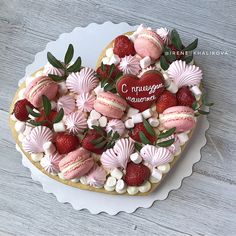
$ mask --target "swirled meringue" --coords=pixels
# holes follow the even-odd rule
[[[52,141],[53,137],[53,132],[48,127],[44,126],[38,126],[34,128],[33,128],[29,135],[28,135],[23,139],[22,144],[24,151],[31,153],[40,153],[44,152],[43,145],[43,144],[47,142]]]
[[[125,131],[125,127],[124,123],[120,120],[116,119],[113,119],[109,121],[106,127],[106,131],[107,133],[111,131],[114,133],[114,132],[118,132],[121,137],[123,135]]]
[[[199,85],[202,79],[202,72],[200,68],[194,65],[187,65],[185,61],[180,60],[176,60],[170,65],[167,72],[169,76],[169,77],[178,87],[179,88],[183,86],[190,86]]]
[[[140,154],[143,158],[146,163],[152,167],[152,168],[157,167],[160,165],[163,165],[168,163],[172,161],[173,160],[173,156],[171,152],[166,148],[161,147],[157,147],[147,144],[149,145],[145,145],[140,151]]]
[[[48,63],[44,66],[43,73],[44,74],[46,75],[51,74],[59,76],[64,76],[64,70],[57,68],[53,66],[49,63]]]
[[[87,183],[91,186],[93,187],[100,188],[104,186],[106,179],[106,171],[101,166],[95,165],[92,169],[88,174],[86,177]]]
[[[104,152],[103,153],[100,160],[104,168],[110,171],[116,168],[121,168],[126,169],[127,164],[130,156],[134,151],[134,143],[131,139],[127,138],[123,138],[123,139],[118,140],[115,145],[112,149],[109,149]]]
[[[69,131],[70,132],[76,134],[80,132],[83,132],[87,127],[87,122],[85,117],[83,113],[79,111],[71,113],[67,117],[66,115],[65,124],[66,126]]]
[[[86,112],[91,112],[93,108],[94,102],[96,100],[95,96],[89,93],[83,93],[81,94],[77,97],[76,104],[79,110]]]
[[[98,85],[99,81],[100,80],[96,77],[96,73],[93,69],[86,67],[82,69],[81,70],[80,72],[72,73],[67,77],[66,84],[67,87],[71,92],[78,93],[78,94],[90,92],[92,90]]]
[[[156,32],[160,37],[161,37],[164,42],[164,43],[168,45],[170,41],[169,34],[169,30],[167,28],[163,27],[159,28],[156,30]]]
[[[50,155],[46,155],[41,159],[40,163],[41,165],[44,169],[46,171],[51,174],[55,175],[59,173],[60,172],[59,167],[59,162],[62,160],[63,156],[57,153],[55,153]]]
[[[120,63],[118,67],[124,74],[130,74],[137,75],[139,72],[141,68],[140,67],[139,59],[135,56],[128,55],[130,56],[124,56],[126,57],[122,58]]]
[[[67,114],[69,114],[75,110],[75,99],[69,95],[65,95],[65,96],[60,97],[57,102],[57,111],[58,111],[62,108],[64,109],[64,113]]]

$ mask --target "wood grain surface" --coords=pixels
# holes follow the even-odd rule
[[[0,63],[1,67],[0,102],[0,235],[126,235],[207,235],[232,236],[236,235],[236,136],[236,75],[235,71],[236,57],[236,21],[235,17],[236,7],[236,1],[194,1],[169,1],[141,0],[131,1],[119,0],[115,1],[71,0],[40,0],[34,1],[0,0]],[[194,166],[194,171],[192,176],[184,180],[182,186],[179,190],[171,192],[165,201],[155,202],[151,209],[139,209],[133,214],[120,213],[116,216],[110,216],[104,213],[97,215],[92,215],[86,210],[76,211],[68,204],[60,204],[53,195],[44,193],[40,184],[32,181],[28,170],[22,166],[20,155],[15,149],[15,145],[8,126],[8,110],[17,87],[17,81],[24,76],[24,68],[32,62],[35,54],[45,48],[46,43],[57,38],[61,33],[72,31],[75,26],[85,26],[92,22],[102,23],[108,20],[118,23],[124,21],[134,25],[144,23],[152,27],[165,26],[171,28],[177,28],[186,43],[198,36],[199,40],[198,50],[204,53],[195,57],[204,72],[204,85],[208,93],[208,100],[216,102],[209,117],[210,127],[207,133],[207,144],[202,150],[202,160]],[[205,55],[214,52],[222,55]]]

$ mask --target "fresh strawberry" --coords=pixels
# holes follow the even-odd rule
[[[178,91],[176,95],[178,103],[178,105],[185,106],[193,107],[192,106],[193,104],[196,100],[194,96],[190,90],[187,86],[183,86],[185,87],[181,87]]]
[[[173,94],[167,90],[165,90],[159,98],[156,103],[156,111],[159,113],[163,113],[164,110],[170,107],[178,105],[177,104],[177,100],[175,94]]]
[[[104,147],[100,148],[97,148],[96,145],[91,142],[92,141],[101,137],[103,136],[95,130],[89,130],[85,137],[83,139],[81,144],[84,149],[85,147],[85,149],[97,154],[102,154],[104,150]]]
[[[150,175],[150,169],[146,166],[142,164],[136,164],[132,162],[129,162],[126,169],[126,173],[124,179],[124,180],[128,186],[138,186],[142,185],[145,181],[149,179]]]
[[[66,154],[74,150],[78,147],[79,143],[79,138],[75,135],[64,132],[58,132],[60,133],[56,133],[54,141],[58,152],[61,154]]]
[[[134,128],[132,130],[129,135],[132,139],[138,142],[141,142],[140,135],[139,137],[140,132],[143,132],[147,138],[151,143],[154,143],[157,139],[157,137],[155,136],[151,136],[153,135],[149,134],[145,127],[143,123],[139,123],[137,124],[136,124]]]
[[[29,114],[27,110],[26,106],[28,106],[33,109],[35,107],[26,99],[21,99],[23,100],[18,100],[15,104],[13,112],[16,118],[21,121],[27,121],[29,118]]]
[[[118,68],[117,65],[110,76],[109,74],[111,67],[111,65],[104,65],[104,70],[103,72],[101,65],[97,70],[97,75],[99,75],[99,79],[101,80],[106,79],[108,78],[108,82],[110,82],[114,81],[115,77],[116,79],[117,74],[121,72]]]
[[[172,51],[175,56],[176,54],[176,59],[178,60],[182,60],[180,59],[184,58],[185,54],[185,52],[180,50],[177,50],[173,44],[171,44],[167,46],[172,50]]]
[[[133,55],[132,56],[136,54],[136,51],[135,51],[133,42],[126,36],[124,35],[120,35],[115,39],[113,52],[117,55],[122,58],[129,55]]]
[[[50,116],[45,116],[47,115],[43,112],[45,111],[42,111],[40,112],[41,116],[36,118],[35,121],[37,122],[41,122],[45,121],[45,122],[41,124],[44,126],[48,126],[46,127],[52,128],[53,122],[53,121],[55,118],[57,114],[57,112],[55,111],[51,111],[49,115]]]

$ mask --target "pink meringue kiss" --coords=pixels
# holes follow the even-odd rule
[[[94,161],[90,154],[90,152],[83,148],[79,148],[76,150],[71,152],[66,156],[59,162],[59,166],[60,170],[63,175],[65,179],[70,179],[79,178],[83,176],[89,172],[92,168],[94,165]]]
[[[127,103],[124,99],[117,95],[110,92],[102,92],[101,94],[100,92],[94,104],[94,109],[103,115],[108,117],[113,118],[120,119],[123,115],[127,107]]]
[[[57,68],[53,66],[49,63],[47,63],[44,67],[43,74],[47,75],[48,77],[48,74],[54,74],[52,75],[62,76],[60,77],[64,76],[65,73],[64,70]]]
[[[77,97],[76,104],[79,110],[86,112],[91,112],[93,109],[95,100],[95,96],[91,94],[87,93],[83,93]]]
[[[74,111],[76,106],[75,105],[75,99],[69,95],[65,95],[65,96],[60,97],[57,102],[57,111],[58,111],[62,108],[64,109],[64,113],[67,114],[69,114]]]
[[[102,188],[104,186],[106,179],[106,172],[101,166],[95,165],[94,166],[92,169],[86,176],[87,183],[91,186],[97,188]]]
[[[168,45],[170,42],[169,34],[169,30],[166,28],[160,27],[162,28],[158,28],[156,31],[156,32],[162,39],[164,43]]]
[[[46,155],[41,159],[40,163],[41,165],[44,169],[44,170],[53,175],[57,175],[60,172],[59,167],[59,162],[62,160],[63,156],[57,153],[55,153],[50,155]]]
[[[120,120],[116,119],[111,119],[108,123],[106,127],[106,131],[107,133],[111,131],[114,132],[112,133],[119,132],[117,133],[121,136],[123,135],[125,131],[125,127],[124,123]]]
[[[41,76],[39,77],[38,77],[32,81],[30,83],[26,88],[25,93],[25,97],[32,105],[36,107],[40,107],[42,104],[42,95],[46,95],[49,100],[53,100],[56,96],[58,91],[58,84],[51,79],[50,77],[46,76]]]
[[[176,106],[168,108],[167,108],[160,117],[160,122],[162,126],[166,129],[176,128],[176,132],[183,132],[191,130],[195,125],[196,123],[194,115],[194,111],[190,107],[184,106]]]
[[[66,117],[65,124],[69,132],[76,134],[80,132],[83,132],[87,127],[87,121],[83,113],[79,111],[72,113]]]
[[[140,61],[136,56],[132,56],[131,55],[127,56],[124,56],[126,57],[122,58],[120,63],[118,67],[124,74],[130,74],[137,75],[141,69],[140,65]]]

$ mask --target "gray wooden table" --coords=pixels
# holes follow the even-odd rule
[[[1,68],[0,79],[0,213],[0,235],[170,235],[236,235],[236,118],[236,75],[235,71],[236,59],[236,18],[236,1],[157,1],[129,1],[125,0],[107,1],[84,0],[78,1],[55,0],[51,1],[41,0],[34,1],[0,0],[0,64]],[[101,23],[108,20],[116,22],[125,21],[134,25],[144,23],[152,27],[163,26],[178,29],[185,42],[190,42],[194,37],[199,37],[199,50],[208,53],[221,51],[225,55],[198,55],[197,59],[205,74],[204,85],[207,89],[209,100],[216,103],[209,117],[211,126],[207,133],[207,144],[202,150],[202,160],[194,166],[194,172],[192,176],[184,180],[182,186],[179,190],[171,192],[167,200],[155,203],[150,209],[139,209],[133,214],[120,213],[116,216],[110,216],[106,214],[92,215],[86,210],[76,211],[68,204],[62,204],[57,201],[54,196],[43,192],[40,184],[32,181],[28,170],[21,165],[20,154],[16,152],[14,142],[11,136],[7,122],[10,103],[17,87],[17,81],[24,76],[24,69],[33,60],[35,53],[43,50],[47,42],[57,39],[59,34],[72,31],[75,26],[85,26],[92,22]]]

